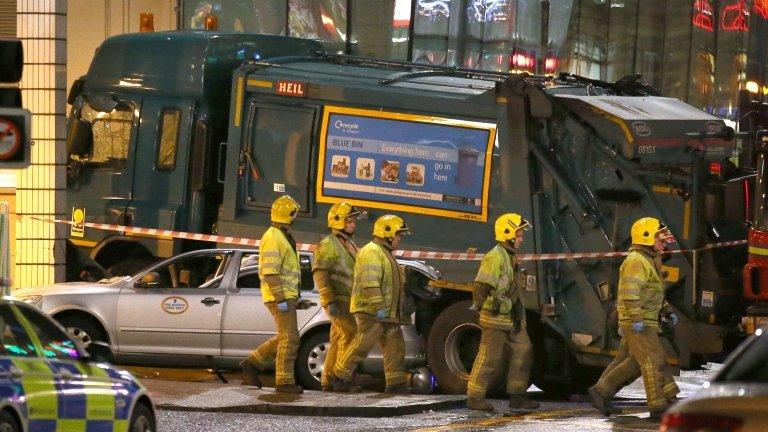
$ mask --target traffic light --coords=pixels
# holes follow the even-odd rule
[[[29,165],[31,153],[31,114],[28,110],[21,108],[22,104],[21,92],[16,83],[21,80],[23,67],[23,50],[21,42],[16,39],[0,39],[0,169],[17,168],[24,168]]]

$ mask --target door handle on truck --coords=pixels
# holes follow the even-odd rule
[[[202,300],[201,299],[201,303],[206,305],[207,306],[212,306],[220,303],[220,300],[215,299],[211,297],[207,297]]]

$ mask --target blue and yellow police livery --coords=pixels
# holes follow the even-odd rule
[[[89,361],[89,356],[70,339],[62,328],[36,309],[19,302],[3,299],[0,303],[0,432],[41,432],[46,431],[81,432],[146,432],[155,430],[154,407],[143,386],[129,373],[106,364]]]

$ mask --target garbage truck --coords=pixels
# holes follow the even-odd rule
[[[523,299],[534,349],[533,382],[543,390],[561,393],[583,390],[610,361],[618,346],[614,309],[621,253],[629,248],[629,228],[637,218],[653,215],[670,227],[676,239],[675,251],[663,256],[668,301],[680,319],[664,340],[671,365],[690,368],[721,351],[741,313],[739,299],[746,246],[723,246],[746,237],[744,188],[729,180],[734,134],[721,120],[676,99],[659,96],[636,75],[611,83],[567,74],[551,77],[474,70],[329,54],[316,42],[283,37],[202,32],[173,32],[115,36],[100,47],[87,74],[75,83],[68,98],[73,105],[68,127],[68,207],[72,212],[66,267],[71,278],[126,274],[157,259],[206,244],[169,237],[142,236],[85,228],[78,223],[95,222],[258,239],[269,225],[269,206],[277,196],[288,193],[302,206],[292,231],[298,243],[316,244],[326,233],[326,212],[335,201],[346,200],[368,210],[368,219],[358,222],[359,241],[364,242],[376,217],[390,212],[401,215],[414,233],[403,241],[403,254],[435,267],[442,277],[409,274],[408,289],[429,365],[443,392],[464,392],[480,336],[476,313],[470,310],[472,283],[482,253],[493,247],[493,220],[505,212],[518,212],[533,223],[521,251],[521,266],[526,275]]]

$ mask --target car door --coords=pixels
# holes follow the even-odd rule
[[[57,430],[83,430],[82,425],[88,425],[87,430],[112,430],[117,401],[125,401],[119,396],[121,389],[119,383],[114,385],[104,369],[85,362],[80,351],[75,344],[62,329],[37,310],[25,305],[16,305],[15,308],[23,314],[26,329],[34,335],[32,339],[40,347],[43,357],[41,361],[45,363],[53,378],[53,385],[58,398],[57,421]]]
[[[219,355],[221,344],[221,323],[226,290],[220,283],[208,283],[221,275],[233,252],[219,249],[191,252],[169,259],[136,276],[121,291],[118,298],[117,315],[117,343],[121,353],[179,354],[184,355]],[[146,283],[147,277],[152,282]]]
[[[264,304],[260,288],[260,280],[258,274],[258,252],[244,252],[239,258],[239,263],[237,267],[231,266],[232,270],[237,272],[237,278],[231,278],[230,287],[227,297],[222,325],[222,356],[233,357],[245,357],[255,348],[276,334],[276,328],[274,320],[268,309]],[[301,256],[302,282],[302,296],[313,287],[310,262],[308,256]],[[297,310],[297,323],[300,331],[304,326],[319,310],[319,305],[306,310]],[[313,298],[314,302],[319,303],[318,298]]]

